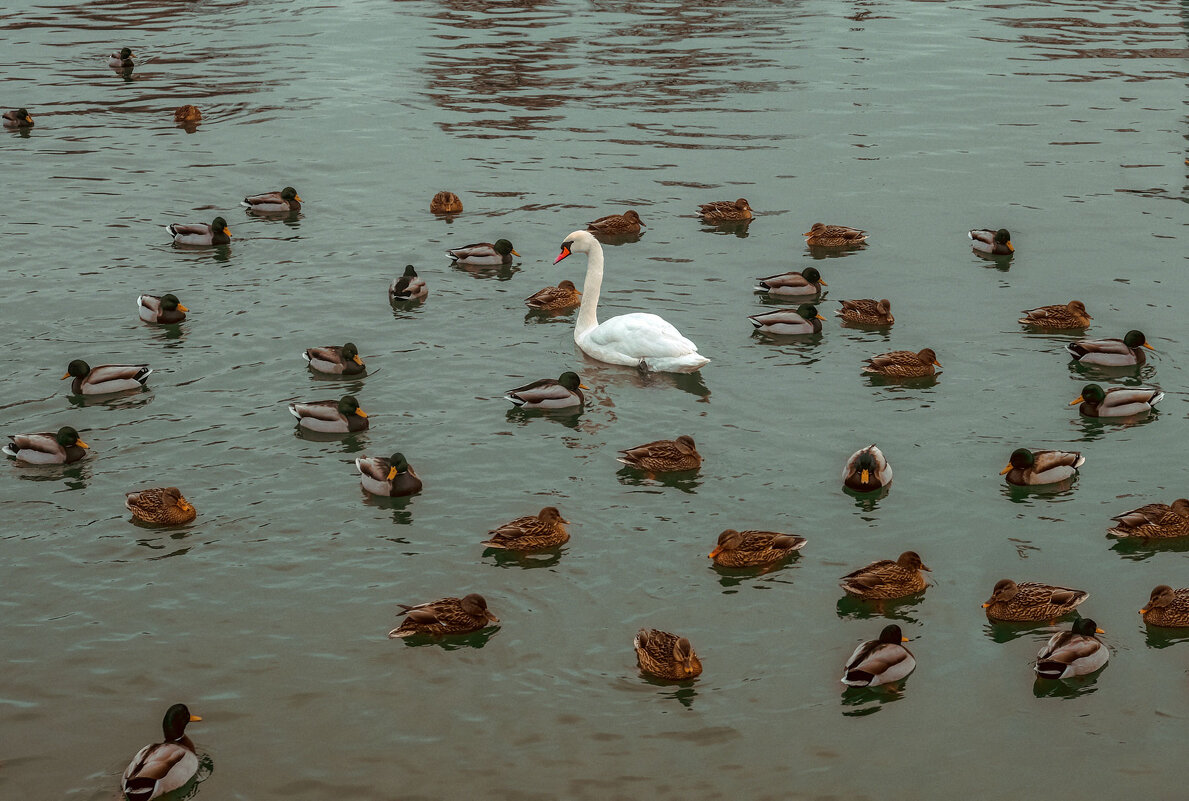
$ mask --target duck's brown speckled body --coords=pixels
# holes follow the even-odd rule
[[[678,681],[695,678],[702,673],[702,665],[689,640],[671,633],[654,629],[640,629],[634,639],[634,644],[639,666],[644,672],[661,679]]]
[[[460,598],[450,597],[415,606],[398,604],[403,610],[396,615],[405,617],[400,626],[389,633],[389,638],[405,638],[419,634],[440,635],[471,632],[481,630],[491,623],[498,623],[500,619],[489,611],[485,598],[481,595],[473,593]]]

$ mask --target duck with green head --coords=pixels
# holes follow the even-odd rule
[[[352,433],[368,429],[370,424],[368,416],[360,407],[356,398],[351,395],[344,395],[338,401],[330,400],[307,402],[296,402],[289,405],[289,411],[298,421],[299,427],[322,433]]]
[[[169,293],[159,297],[146,294],[139,295],[137,302],[139,318],[146,322],[162,324],[175,324],[184,321],[189,309],[180,303],[176,295]]]
[[[915,656],[902,644],[908,642],[899,625],[891,624],[882,629],[878,639],[861,642],[847,660],[841,682],[849,686],[866,687],[892,683],[905,678],[916,668]]]
[[[99,365],[92,368],[85,360],[75,359],[69,363],[66,374],[62,376],[62,380],[73,377],[71,392],[75,395],[98,395],[138,389],[144,386],[153,370],[146,364],[130,365]]]
[[[80,439],[78,433],[73,427],[63,426],[56,432],[45,432],[34,434],[25,434],[9,435],[10,442],[1,449],[3,453],[27,464],[38,465],[71,463],[82,459],[90,446]]]
[[[34,123],[33,119],[26,108],[21,108],[4,112],[2,116],[3,126],[10,129],[33,127]]]
[[[825,318],[819,314],[816,306],[809,304],[801,304],[795,310],[787,309],[779,309],[748,317],[757,333],[776,335],[796,335],[821,334],[822,322]]]
[[[999,474],[1004,475],[1007,483],[1020,486],[1033,486],[1057,483],[1073,477],[1078,474],[1078,468],[1084,464],[1085,458],[1078,452],[1068,452],[1052,450],[1031,450],[1024,448],[1019,448],[1012,452],[1008,465]]]
[[[758,284],[753,291],[772,295],[801,296],[815,296],[820,294],[823,286],[827,286],[816,267],[808,267],[800,271],[792,271],[756,279]]]
[[[584,396],[581,390],[590,388],[582,384],[579,376],[575,372],[568,371],[561,374],[558,379],[541,379],[508,391],[504,397],[520,409],[531,410],[541,410],[580,407],[584,406]]]
[[[428,296],[428,290],[426,282],[417,275],[414,265],[406,265],[403,275],[393,280],[390,284],[388,294],[390,303],[417,301],[422,301]]]
[[[890,485],[893,477],[892,468],[880,449],[874,444],[853,453],[848,459],[842,474],[844,486],[857,492],[871,492],[879,490]]]
[[[341,346],[326,346],[307,349],[302,355],[310,368],[318,372],[335,375],[356,375],[365,372],[366,367],[359,354],[356,345],[350,341]]]
[[[247,196],[240,202],[242,206],[253,212],[268,213],[282,213],[298,211],[301,207],[302,200],[295,189],[291,186],[286,186],[282,190]]]
[[[184,732],[188,723],[203,720],[199,716],[191,714],[185,704],[172,705],[166,712],[162,724],[164,738],[163,742],[146,745],[133,758],[124,772],[122,779],[123,796],[129,801],[147,801],[161,797],[186,785],[196,777],[199,766],[194,744]]]
[[[968,236],[972,241],[972,246],[975,251],[993,255],[1009,255],[1014,253],[1014,247],[1011,242],[1011,235],[1007,229],[1002,228],[997,230],[987,229],[973,229],[968,232]]]
[[[1145,364],[1146,356],[1142,349],[1155,350],[1146,340],[1145,334],[1138,330],[1129,330],[1122,339],[1114,338],[1095,340],[1081,340],[1067,345],[1066,349],[1079,364],[1106,367],[1125,367]]]
[[[1039,678],[1061,679],[1093,673],[1103,667],[1109,659],[1109,648],[1095,635],[1105,633],[1091,618],[1080,618],[1073,622],[1070,630],[1054,634],[1038,653],[1035,671]]]
[[[124,46],[120,51],[112,53],[109,57],[108,66],[117,70],[131,70],[135,65],[133,60],[135,55],[130,48]]]
[[[356,459],[355,464],[361,476],[361,486],[369,493],[380,496],[395,497],[412,495],[421,492],[422,482],[401,453],[395,453],[389,458],[364,456]]]
[[[457,262],[464,265],[503,265],[512,263],[512,256],[520,256],[508,239],[499,239],[494,243],[476,243],[445,251]]]
[[[222,216],[214,218],[210,225],[201,223],[191,224],[174,223],[166,226],[167,230],[173,238],[175,244],[193,246],[205,246],[226,245],[230,243],[231,237],[226,220]]]
[[[1087,417],[1127,417],[1148,413],[1164,398],[1164,393],[1157,389],[1116,387],[1105,390],[1099,385],[1091,383],[1084,386],[1078,398],[1070,401],[1068,405],[1080,404],[1079,409],[1080,414]]]

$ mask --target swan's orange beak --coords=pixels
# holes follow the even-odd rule
[[[571,255],[571,251],[567,246],[563,245],[561,251],[553,263],[556,264]]]

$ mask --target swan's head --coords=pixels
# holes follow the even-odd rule
[[[598,247],[598,243],[594,236],[585,230],[578,230],[568,235],[562,244],[560,253],[553,263],[556,264],[570,255],[574,252],[585,253],[589,253],[594,247]]]

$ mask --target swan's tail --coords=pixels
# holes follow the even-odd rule
[[[638,365],[641,370],[655,372],[692,373],[697,371],[710,362],[710,360],[696,352],[691,352],[680,356],[672,357],[656,357],[649,359],[642,359]]]

